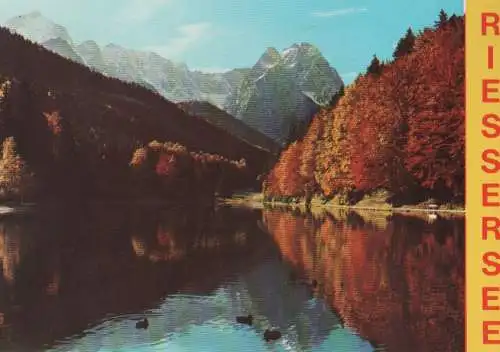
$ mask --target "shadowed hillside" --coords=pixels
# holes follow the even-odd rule
[[[268,151],[272,153],[276,153],[280,150],[280,146],[275,141],[258,131],[250,127],[246,124],[208,102],[202,101],[191,101],[177,104],[181,109],[190,115],[202,117],[212,124],[245,141],[252,145]]]
[[[129,164],[135,151],[153,141],[177,143],[191,153],[203,152],[204,157],[196,156],[198,170],[193,170],[200,184],[208,182],[204,178],[204,165],[215,160],[218,164],[210,178],[220,183],[218,175],[223,164],[245,161],[234,176],[240,183],[236,186],[248,188],[255,185],[255,176],[260,174],[270,154],[232,136],[202,119],[186,114],[174,104],[141,86],[106,77],[83,66],[65,59],[0,27],[0,103],[0,139],[5,140],[8,136],[12,146],[4,147],[4,157],[14,157],[20,160],[20,170],[34,177],[32,193],[42,197],[48,195],[54,196],[71,194],[81,196],[109,197],[126,196],[131,185],[131,168]],[[155,193],[147,182],[139,185],[133,182],[135,191],[143,187]],[[149,167],[158,178],[164,177],[150,161]],[[17,189],[27,188],[22,181]],[[13,155],[6,155],[5,150],[9,150]],[[2,189],[12,186],[1,184]],[[183,196],[193,198],[194,193]]]

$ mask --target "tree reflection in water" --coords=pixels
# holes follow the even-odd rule
[[[3,268],[0,283],[0,311],[2,318],[0,349],[36,351],[52,347],[57,350],[135,350],[181,346],[187,349],[205,346],[224,352],[216,346],[234,346],[240,350],[264,351],[282,348],[295,351],[374,351],[373,347],[362,336],[392,351],[460,351],[463,346],[463,221],[439,219],[430,224],[423,220],[397,216],[390,218],[351,214],[310,215],[277,210],[251,210],[228,208],[165,209],[95,204],[89,207],[53,209],[28,217],[1,219],[0,224],[0,260]],[[262,341],[262,332],[269,327],[280,329],[284,337],[273,345]],[[235,315],[254,315],[253,327],[240,327],[235,322]],[[136,331],[134,321],[148,315],[149,329],[143,333]],[[318,279],[320,289],[315,293],[299,281]]]
[[[263,221],[288,261],[302,270],[308,277],[317,279],[321,284],[321,291],[331,305],[340,313],[346,324],[360,334],[392,351],[462,351],[464,347],[464,218],[445,219],[440,218],[430,223],[424,218],[399,215],[388,216],[381,213],[364,213],[346,212],[328,213],[318,216],[274,209],[266,209],[263,214]]]

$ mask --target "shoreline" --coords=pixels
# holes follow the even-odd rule
[[[336,210],[370,211],[384,213],[394,213],[407,214],[411,213],[430,214],[445,214],[466,215],[466,209],[430,209],[417,206],[406,205],[399,207],[395,207],[389,206],[385,203],[379,206],[375,205],[371,206],[367,205],[341,205],[321,202],[313,200],[310,207],[311,211],[326,210],[338,209]],[[267,207],[284,207],[288,208],[306,210],[304,201],[297,203],[289,203],[276,201],[268,202],[264,202],[262,194],[258,193],[250,193],[248,194],[239,194],[229,198],[217,198],[215,204],[246,207],[254,209],[263,209]],[[0,217],[10,215],[27,213],[31,211],[36,207],[36,203],[28,203],[24,204],[0,204]],[[134,203],[137,204],[150,204],[161,205],[171,204],[164,202],[143,202]]]
[[[467,211],[463,208],[457,209],[431,209],[420,207],[416,205],[406,205],[399,207],[393,207],[386,204],[380,206],[354,205],[339,205],[328,203],[323,204],[323,203],[313,200],[311,204],[311,210],[320,210],[337,209],[354,210],[371,211],[391,213],[423,213],[425,214],[434,213],[465,215]],[[271,206],[305,209],[305,204],[303,201],[298,203],[289,203],[276,201],[268,202],[263,201],[263,198],[261,194],[244,194],[240,195],[236,195],[230,198],[225,198],[218,200],[223,204],[239,206],[244,206],[256,209],[262,209],[267,206]]]
[[[32,210],[36,207],[36,204],[32,203],[27,203],[25,204],[0,204],[0,217],[10,215],[27,213]]]

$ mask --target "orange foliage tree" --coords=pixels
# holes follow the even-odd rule
[[[246,171],[246,161],[242,159],[238,161],[230,160],[219,155],[200,152],[190,152],[183,146],[177,143],[152,141],[146,146],[136,149],[129,164],[135,172],[135,181],[138,186],[138,192],[145,193],[152,193],[165,196],[171,199],[178,200],[182,198],[206,197],[211,199],[217,194],[228,195],[238,186],[237,180],[242,178]]]
[[[426,67],[420,67],[421,72],[425,68],[425,75],[418,95],[417,110],[409,121],[408,156],[406,163],[407,168],[418,180],[422,186],[443,198],[456,198],[463,199],[464,189],[465,155],[464,157],[465,135],[464,88],[465,75],[464,56],[464,19],[452,16],[445,25],[441,24],[439,32],[428,30],[418,39],[416,46],[422,59],[426,58],[428,63]]]
[[[345,89],[345,95],[333,106],[322,110],[314,118],[306,135],[301,141],[291,145],[282,154],[279,161],[266,180],[264,193],[269,197],[303,196],[306,185],[317,184],[316,191],[329,198],[341,194],[346,201],[352,200],[356,194],[365,193],[380,189],[388,190],[393,196],[391,201],[418,201],[430,196],[443,200],[463,201],[464,183],[464,17],[452,16],[448,19],[442,13],[436,28],[428,28],[414,37],[413,32],[407,33],[401,41],[403,48],[395,61],[381,64],[375,57],[366,73]]]
[[[282,154],[279,161],[268,177],[266,185],[270,182],[271,188],[265,189],[265,193],[269,196],[274,197],[278,197],[289,198],[302,196],[304,191],[305,179],[300,173],[301,152],[302,142],[293,142]]]

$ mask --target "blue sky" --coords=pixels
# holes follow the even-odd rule
[[[0,0],[0,23],[16,15],[38,10],[45,16],[66,27],[76,42],[94,38],[101,46],[111,42],[130,48],[142,50],[152,50],[172,60],[186,62],[189,67],[209,71],[219,71],[232,68],[252,66],[267,47],[271,46],[281,50],[296,42],[309,42],[317,46],[348,83],[359,72],[364,71],[374,53],[383,58],[390,58],[395,44],[409,26],[416,29],[431,25],[437,17],[439,11],[442,7],[449,13],[463,14],[463,4],[460,0],[222,0],[20,0]]]

